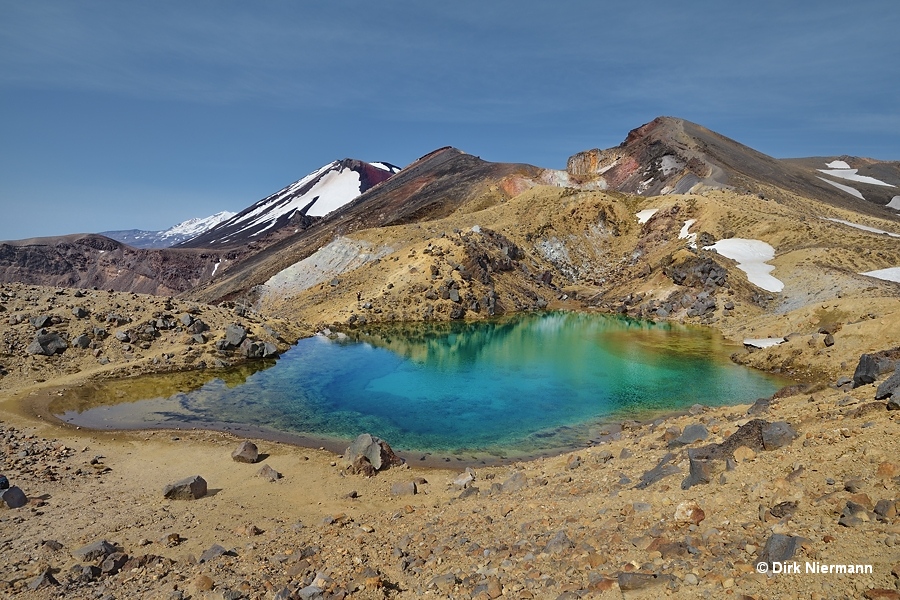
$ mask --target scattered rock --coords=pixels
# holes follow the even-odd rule
[[[771,423],[764,426],[761,431],[763,447],[766,450],[772,450],[783,447],[790,444],[798,435],[796,431],[787,423],[783,421]]]
[[[391,491],[390,492],[392,496],[400,496],[415,495],[418,491],[416,483],[413,481],[409,481],[405,482],[394,483],[391,487]]]
[[[235,324],[231,324],[226,327],[225,332],[225,340],[228,345],[234,348],[239,347],[246,337],[247,333],[245,328]]]
[[[705,513],[696,501],[683,501],[677,506],[674,515],[675,521],[683,523],[693,523],[695,526],[705,519]]]
[[[50,568],[46,568],[33,580],[28,584],[28,588],[33,591],[53,586],[60,586],[59,582],[53,576]]]
[[[550,554],[557,554],[565,552],[575,547],[575,545],[567,535],[564,530],[559,530],[554,536],[543,548],[543,552]]]
[[[898,365],[892,375],[878,386],[874,399],[878,400],[900,396],[900,365]]]
[[[671,579],[671,576],[661,576],[657,574],[634,572],[620,572],[617,576],[617,582],[620,589],[623,592],[642,589],[652,585],[658,584]]]
[[[231,556],[236,554],[227,550],[219,544],[215,544],[202,553],[198,561],[199,563],[203,563],[219,557],[225,555]]]
[[[397,466],[404,463],[393,451],[387,442],[367,433],[358,436],[344,452],[344,457],[350,464],[351,472],[358,473],[366,471],[363,460],[369,463],[374,471],[382,470],[392,466]]]
[[[37,335],[33,341],[28,346],[26,349],[27,354],[36,355],[52,356],[55,354],[61,354],[67,349],[68,345],[66,341],[57,333],[46,333]]]
[[[879,376],[894,369],[894,363],[887,357],[876,354],[862,354],[853,376],[853,388],[873,383],[879,378]]]
[[[699,423],[689,425],[685,428],[681,435],[676,438],[669,443],[669,447],[675,447],[688,445],[700,441],[706,440],[709,434],[705,425]]]
[[[261,478],[270,482],[276,481],[282,477],[282,474],[278,472],[267,464],[264,464],[257,472],[257,476]]]
[[[106,540],[100,540],[72,551],[73,557],[83,562],[94,562],[102,560],[117,551],[116,547]]]
[[[231,456],[234,461],[245,463],[255,463],[259,457],[259,452],[257,447],[252,441],[245,440],[232,452]]]
[[[644,489],[655,483],[665,477],[682,472],[672,463],[677,456],[673,453],[668,453],[661,459],[655,467],[641,475],[640,482],[634,487],[637,489]]]
[[[764,547],[758,556],[757,562],[766,563],[771,570],[772,563],[782,563],[792,559],[803,541],[803,538],[777,533],[773,533],[766,542]]]
[[[0,492],[0,503],[10,509],[17,509],[25,506],[28,502],[28,498],[18,486],[12,486]]]
[[[181,480],[166,486],[163,491],[164,497],[168,499],[181,500],[191,500],[198,499],[206,495],[207,491],[207,483],[200,475],[196,475]]]

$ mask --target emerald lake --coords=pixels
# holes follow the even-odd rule
[[[696,403],[711,405],[747,403],[771,394],[790,381],[733,364],[728,358],[736,349],[712,330],[593,314],[554,312],[528,314],[487,322],[392,325],[331,337],[319,336],[304,339],[277,360],[223,372],[206,371],[131,379],[73,390],[51,404],[51,412],[64,421],[81,426],[116,429],[205,427],[294,439],[307,443],[327,441],[336,449],[360,433],[369,432],[384,439],[411,461],[426,456],[502,457],[537,454],[581,446],[597,438],[610,423],[683,410]]]

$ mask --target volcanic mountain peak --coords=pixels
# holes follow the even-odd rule
[[[835,158],[776,159],[695,123],[673,117],[660,117],[630,131],[621,145],[606,150],[594,149],[574,154],[567,162],[567,173],[577,184],[647,196],[701,192],[706,189],[730,189],[743,192],[768,193],[772,188],[879,216],[885,216],[884,207],[900,206],[900,201],[894,201],[900,181],[900,163],[844,156]]]
[[[346,204],[367,190],[399,172],[400,168],[385,162],[368,163],[354,159],[345,159],[327,164],[299,180],[257,202],[211,229],[181,244],[184,247],[220,247],[237,245],[258,239],[261,234],[277,230],[291,223],[299,223],[305,226],[315,218],[322,217]]]

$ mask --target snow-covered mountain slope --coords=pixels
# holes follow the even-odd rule
[[[223,211],[204,218],[191,218],[163,231],[150,231],[137,229],[101,232],[100,234],[137,248],[166,248],[195,237],[224,221],[232,217],[237,213]]]
[[[353,159],[346,159],[330,163],[273,194],[261,200],[213,228],[181,244],[182,247],[212,247],[231,246],[250,242],[290,224],[305,225],[313,218],[322,217],[350,202],[369,189],[400,171],[399,167],[384,162],[368,163]]]

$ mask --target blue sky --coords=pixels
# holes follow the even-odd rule
[[[268,1],[263,3],[217,1],[96,2],[0,0],[0,239],[131,228],[164,229],[184,219],[240,209],[333,160],[346,157],[404,165],[439,146],[452,145],[486,159],[562,168],[568,156],[585,148],[617,146],[630,130],[660,115],[682,116],[776,157],[853,155],[900,161],[900,3],[875,0],[798,2],[642,1],[607,3],[594,0],[552,3],[458,0],[450,3],[333,1],[325,2]]]

